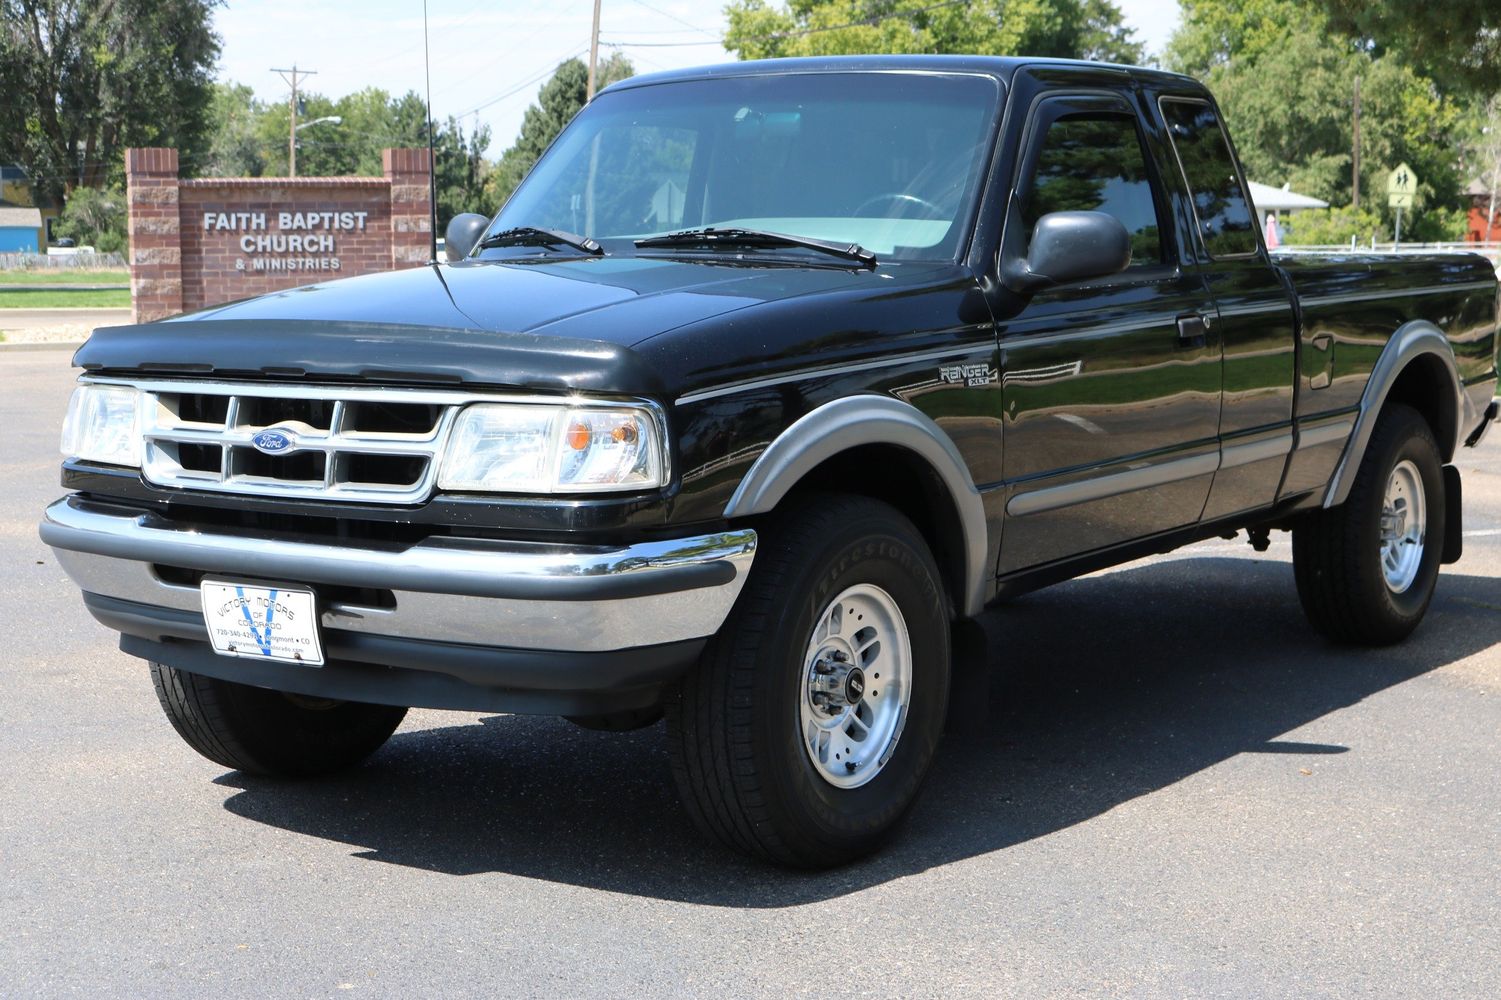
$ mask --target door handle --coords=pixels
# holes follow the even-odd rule
[[[1177,321],[1178,337],[1178,345],[1183,348],[1203,348],[1207,346],[1207,338],[1209,323],[1208,318],[1200,314],[1192,314],[1178,317]]]

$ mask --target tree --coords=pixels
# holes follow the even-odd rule
[[[297,135],[299,174],[305,176],[379,176],[382,171],[382,150],[391,147],[425,147],[427,143],[426,102],[414,91],[394,99],[380,88],[368,88],[334,100],[313,92],[303,94],[300,121],[309,123],[319,118],[338,118],[308,127]],[[212,128],[210,149],[204,172],[211,176],[278,176],[287,173],[290,110],[284,102],[263,103],[254,99],[250,87],[233,83],[216,85],[211,110]],[[434,123],[439,217],[485,209],[484,185],[491,166],[483,155],[490,142],[489,126],[479,125],[469,134],[454,117],[443,123]]]
[[[1323,25],[1302,0],[1178,0],[1182,12],[1179,26],[1169,41],[1164,62],[1173,71],[1203,78],[1216,68],[1228,65],[1232,60],[1253,61],[1282,47],[1289,36],[1319,30]],[[1341,51],[1349,49],[1349,43],[1340,38],[1332,46]]]
[[[1384,202],[1386,175],[1401,162],[1409,163],[1421,180],[1417,212],[1404,214],[1404,236],[1430,240],[1459,238],[1462,180],[1454,153],[1464,108],[1392,52],[1381,54],[1332,28],[1321,6],[1309,0],[1183,0],[1183,19],[1167,50],[1170,67],[1203,78],[1218,98],[1248,174],[1263,183],[1284,184],[1342,207],[1352,202],[1353,92],[1359,77],[1362,97],[1361,176],[1362,208],[1376,212],[1385,231],[1392,230],[1393,213]]]
[[[1301,211],[1289,214],[1285,219],[1286,245],[1348,245],[1353,237],[1357,246],[1367,246],[1373,240],[1382,242],[1391,238],[1391,232],[1374,212],[1344,207]]]
[[[490,142],[491,133],[488,125],[479,125],[466,137],[461,124],[451,116],[444,125],[437,126],[435,147],[436,155],[435,164],[439,225],[444,226],[456,215],[467,212],[487,213],[486,182],[492,168],[483,155]]]
[[[1441,83],[1446,89],[1490,93],[1501,90],[1501,7],[1491,0],[1469,0],[1432,5],[1404,0],[1327,0],[1331,27],[1362,40],[1376,51],[1396,53],[1415,70]]]
[[[503,153],[490,177],[485,191],[491,211],[497,210],[562,130],[585,105],[588,70],[582,59],[573,58],[562,63],[539,92],[537,101],[525,111],[520,132],[514,144]],[[615,53],[597,66],[597,88],[602,89],[610,84],[634,75],[634,66],[621,53]]]
[[[179,148],[185,171],[192,173],[207,155],[211,75],[220,46],[210,24],[210,13],[217,0],[0,0],[0,161],[20,162],[41,194],[56,201],[79,186],[100,188],[123,170],[123,149],[129,146],[169,145]]]
[[[211,130],[208,154],[201,171],[205,176],[226,177],[260,177],[265,171],[266,162],[258,129],[259,120],[265,115],[264,106],[254,98],[253,90],[249,86],[231,83],[215,84],[209,114]]]
[[[1144,51],[1123,23],[1121,12],[1111,0],[978,0],[968,3],[935,4],[930,0],[789,0],[785,9],[771,6],[766,0],[733,0],[726,9],[730,21],[724,45],[745,60],[791,56],[878,53],[958,53],[1026,55],[1139,63]]]
[[[70,196],[58,222],[54,227],[55,235],[73,238],[78,244],[92,246],[100,253],[124,252],[128,243],[126,202],[119,188],[103,189],[77,188]]]

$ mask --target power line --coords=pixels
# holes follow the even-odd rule
[[[453,116],[460,118],[484,109],[511,97],[556,71],[558,65],[569,60],[583,56],[588,51],[586,47],[569,52],[560,59],[555,60],[534,75],[480,104],[457,113]]]
[[[725,39],[719,38],[692,42],[657,43],[643,42],[615,41],[601,41],[600,45],[605,47],[618,49],[625,48],[653,48],[676,47],[711,46],[723,46]]]
[[[647,3],[643,0],[631,0],[637,5],[684,26],[697,33],[709,35],[716,35],[715,31],[699,27],[671,13]]]
[[[554,16],[548,19],[529,34],[519,39],[509,41],[509,45],[515,49],[523,49],[529,42],[554,26],[565,17],[571,15],[582,0],[572,0],[572,3],[566,3],[555,6],[554,11]],[[452,86],[441,88],[436,92],[439,97],[459,87],[467,87],[472,85],[472,79],[467,78],[460,80]],[[467,111],[460,114],[468,114],[473,112]]]

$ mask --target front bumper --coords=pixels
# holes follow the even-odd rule
[[[39,530],[99,621],[121,632],[124,651],[191,671],[297,693],[413,706],[581,714],[651,702],[661,685],[685,669],[726,618],[745,580],[756,546],[756,533],[744,530],[623,546],[566,546],[475,538],[433,537],[415,544],[333,543],[319,538],[249,537],[172,521],[151,511],[70,495],[49,506]],[[204,572],[311,587],[318,594],[327,664],[323,668],[218,657],[209,648],[194,577]]]

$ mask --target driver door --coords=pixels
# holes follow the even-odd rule
[[[1175,225],[1138,116],[1123,95],[1095,93],[1049,97],[1034,104],[1019,166],[1003,253],[1025,255],[1032,230],[1040,216],[1055,211],[1096,211],[1115,215],[1131,235],[1132,262],[1122,273],[1050,287],[1013,300],[1010,313],[997,316],[1004,417],[1003,448],[1006,506],[999,570],[1002,575],[1048,564],[1198,522],[1217,467],[1221,379],[1220,350],[1211,320],[1212,301],[1199,273],[1180,264]]]

